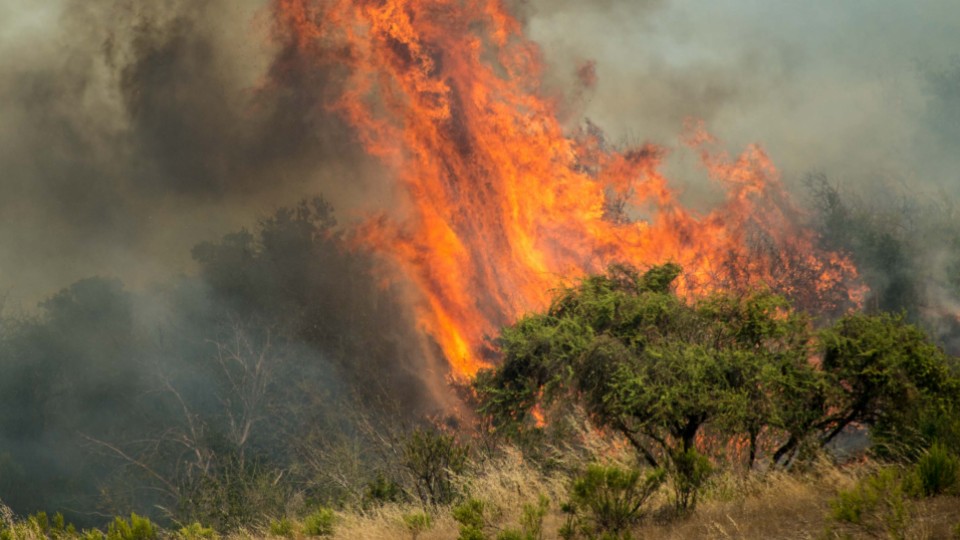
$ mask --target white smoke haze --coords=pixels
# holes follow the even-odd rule
[[[673,146],[686,117],[700,118],[733,152],[750,143],[762,143],[790,183],[813,171],[821,171],[836,180],[886,190],[888,184],[929,188],[942,187],[957,192],[956,129],[946,134],[934,124],[947,120],[934,110],[959,106],[956,89],[952,95],[938,95],[930,86],[930,74],[953,67],[958,50],[955,30],[960,22],[960,6],[950,1],[901,2],[894,0],[834,2],[830,1],[790,2],[754,0],[724,0],[707,2],[583,2],[552,9],[553,1],[536,1],[529,27],[532,37],[543,44],[554,71],[569,73],[571,59],[595,59],[599,83],[584,111],[615,139],[648,140]]]

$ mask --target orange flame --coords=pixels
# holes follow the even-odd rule
[[[574,135],[565,134],[557,115],[558,104],[541,90],[542,60],[538,47],[522,35],[522,26],[499,0],[273,0],[278,31],[299,54],[344,75],[343,89],[331,105],[354,127],[365,149],[394,169],[413,206],[409,217],[400,222],[383,215],[369,221],[357,232],[357,240],[380,251],[418,292],[415,308],[419,324],[439,343],[455,377],[468,378],[487,365],[482,353],[487,336],[528,310],[543,307],[562,278],[597,271],[614,261],[643,266],[669,261],[680,263],[688,272],[680,288],[688,294],[708,288],[766,285],[807,304],[831,310],[857,297],[849,286],[857,272],[844,256],[817,251],[813,234],[797,225],[798,213],[790,203],[765,152],[754,145],[735,160],[713,150],[716,142],[699,126],[692,126],[687,143],[698,151],[710,176],[726,188],[726,202],[704,216],[682,208],[659,167],[665,151],[653,146],[620,150],[609,148],[593,125]],[[593,81],[593,66],[580,66],[580,77]],[[613,212],[611,200],[621,202]]]

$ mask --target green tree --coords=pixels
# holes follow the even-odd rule
[[[954,366],[942,350],[931,342],[927,335],[917,327],[906,322],[903,315],[880,314],[876,315],[851,314],[819,334],[823,350],[823,370],[831,390],[832,412],[819,423],[825,431],[823,441],[828,442],[854,422],[871,427],[876,442],[896,444],[909,443],[924,445],[913,430],[921,416],[940,415],[956,410],[960,389]]]
[[[504,362],[495,369],[481,372],[475,383],[482,413],[490,416],[497,427],[511,432],[523,428],[536,405],[547,407],[559,401],[580,400],[596,424],[620,432],[652,467],[666,465],[678,490],[678,507],[693,506],[705,472],[699,459],[698,437],[709,424],[751,440],[750,464],[757,454],[757,439],[765,427],[777,428],[788,433],[803,430],[797,403],[782,396],[817,392],[815,367],[808,361],[810,336],[806,319],[793,311],[783,298],[763,291],[747,294],[715,294],[691,303],[675,295],[671,286],[682,270],[675,264],[654,267],[642,274],[627,266],[613,266],[604,274],[585,278],[576,285],[559,291],[547,312],[528,316],[503,331],[499,340]]]

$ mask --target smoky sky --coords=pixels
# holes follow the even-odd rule
[[[115,276],[139,286],[173,273],[191,271],[189,246],[247,224],[303,196],[324,193],[345,219],[394,204],[390,179],[353,144],[350,131],[320,105],[331,89],[328,74],[304,66],[271,31],[268,3],[262,0],[136,2],[131,0],[0,0],[0,288],[28,304],[79,278],[95,274]],[[761,0],[639,1],[530,0],[519,3],[529,35],[542,45],[549,66],[546,88],[567,94],[570,123],[586,115],[614,139],[676,146],[685,118],[700,118],[733,152],[754,141],[766,147],[790,185],[812,171],[873,190],[916,189],[959,191],[960,63],[955,29],[960,27],[960,6],[952,1],[859,0],[794,2]],[[575,67],[593,60],[599,82],[585,93],[573,92]],[[694,189],[679,151],[672,166],[679,186]]]
[[[865,0],[792,2],[781,0],[655,1],[555,2],[533,0],[529,28],[532,37],[542,43],[555,77],[572,79],[572,63],[595,60],[598,84],[584,99],[580,109],[615,139],[651,141],[674,147],[687,117],[700,118],[734,153],[752,142],[766,148],[789,184],[814,171],[870,191],[897,190],[913,192],[917,189],[960,191],[960,153],[960,45],[955,36],[960,23],[960,4],[947,0]]]

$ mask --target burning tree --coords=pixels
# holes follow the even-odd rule
[[[355,129],[360,143],[393,171],[407,200],[402,219],[388,212],[368,220],[352,238],[383,255],[388,278],[413,284],[416,321],[439,345],[455,379],[468,379],[490,363],[484,353],[487,338],[528,310],[543,308],[549,301],[548,291],[569,278],[600,271],[613,260],[639,264],[676,261],[688,270],[677,285],[686,293],[763,285],[805,302],[834,307],[858,298],[850,286],[857,272],[843,255],[818,250],[813,232],[802,227],[767,154],[755,145],[734,159],[719,150],[701,126],[692,125],[687,143],[699,153],[705,169],[727,194],[722,204],[704,215],[682,207],[677,191],[660,171],[666,151],[654,145],[618,149],[606,142],[601,131],[591,126],[582,133],[570,133],[560,120],[558,101],[542,89],[543,61],[538,47],[523,35],[523,26],[502,0],[388,0],[376,2],[353,0],[274,0],[277,36],[297,65],[333,69],[344,81],[327,106],[339,112]]]

